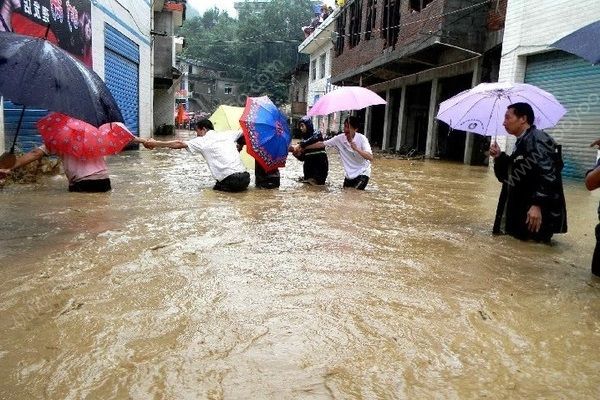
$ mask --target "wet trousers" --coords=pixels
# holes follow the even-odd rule
[[[89,180],[85,180],[79,181],[69,185],[69,192],[84,192],[89,193],[106,192],[111,190],[111,186],[110,179],[106,178],[107,179]]]

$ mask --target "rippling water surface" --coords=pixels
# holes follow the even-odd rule
[[[570,234],[556,236],[552,247],[490,235],[499,186],[489,169],[458,164],[376,158],[367,192],[341,190],[342,172],[337,154],[330,154],[331,169],[328,185],[322,189],[297,183],[302,165],[292,158],[282,173],[282,187],[275,191],[251,189],[239,194],[214,193],[208,168],[183,151],[128,152],[108,160],[114,189],[107,195],[68,194],[64,177],[41,178],[37,184],[7,186],[0,194],[0,398],[269,399],[484,398],[600,398],[600,281],[589,276],[598,194],[585,192],[581,183],[566,183]]]

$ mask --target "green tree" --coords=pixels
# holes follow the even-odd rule
[[[287,103],[287,94],[288,82],[285,76],[298,63],[301,56],[296,49],[303,39],[302,26],[308,24],[312,16],[311,0],[272,0],[258,10],[251,2],[241,9],[238,20],[231,18],[228,14],[215,8],[207,11],[200,17],[186,20],[179,33],[186,38],[185,56],[203,61],[225,71],[228,75],[242,80],[242,91],[249,96],[267,95],[278,104]]]

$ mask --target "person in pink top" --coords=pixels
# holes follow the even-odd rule
[[[59,156],[62,160],[65,174],[68,179],[70,192],[85,192],[89,193],[106,192],[111,190],[111,184],[106,163],[104,157],[82,160],[67,154]],[[33,162],[41,159],[42,157],[52,155],[44,145],[34,149],[18,158],[14,166],[8,169],[0,169],[0,179],[4,178],[14,170]],[[146,139],[135,137],[131,143],[145,143]]]

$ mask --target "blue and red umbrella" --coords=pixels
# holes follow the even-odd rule
[[[291,142],[291,133],[286,118],[267,96],[261,97],[248,97],[244,111],[239,121],[245,138],[248,152],[259,164],[265,171],[271,172],[280,167],[284,167],[287,158],[289,146]]]

